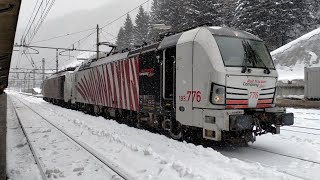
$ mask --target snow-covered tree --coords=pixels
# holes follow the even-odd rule
[[[117,48],[118,50],[122,50],[126,48],[127,48],[131,49],[134,45],[134,26],[132,22],[131,18],[128,13],[125,21],[124,26],[120,28],[117,38],[116,45],[117,43]]]
[[[125,49],[127,45],[126,42],[124,31],[123,27],[121,27],[117,36],[116,45],[117,45],[117,49],[120,50]]]
[[[124,24],[124,35],[126,42],[125,40],[126,44],[126,48],[130,48],[129,49],[133,47],[134,41],[134,37],[133,35],[134,31],[134,27],[133,23],[129,14],[128,14]]]
[[[136,17],[135,21],[134,34],[133,33],[134,39],[134,43],[135,45],[139,45],[143,44],[143,43],[148,41],[149,37],[150,25],[150,19],[148,13],[144,11],[143,7],[141,6],[140,5],[139,11]]]
[[[186,15],[185,17],[186,9],[186,4],[189,0],[183,1],[185,0],[155,0],[153,1],[151,17],[152,21],[150,21],[154,24],[164,24],[172,27],[171,31],[177,31],[182,29],[187,26],[186,25]]]
[[[225,5],[223,0],[190,0],[186,2],[187,7],[186,8],[186,16],[188,26],[193,26],[201,24],[210,23],[214,24],[212,25],[220,26],[224,24],[224,19],[226,19],[224,10],[225,10],[224,4]]]
[[[249,0],[238,0],[234,18],[232,22],[233,27],[247,31],[260,36],[262,39],[266,40],[268,45],[270,49],[274,49],[281,46],[298,37],[304,32],[304,29],[308,22],[310,15],[307,11],[307,5],[305,0],[278,0],[274,1],[264,0],[255,1]]]

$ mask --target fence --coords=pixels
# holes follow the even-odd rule
[[[280,97],[292,97],[290,98],[300,97],[304,95],[304,81],[302,80],[293,80],[295,81],[291,81],[285,82],[279,81],[277,84],[277,96]]]
[[[304,94],[306,99],[312,99],[319,100],[320,98],[320,67],[314,67],[312,68],[305,68],[305,87]]]

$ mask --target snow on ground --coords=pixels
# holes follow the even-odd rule
[[[291,80],[300,79],[304,79],[304,71],[305,65],[302,63],[297,63],[297,64],[291,67],[284,66],[278,65],[277,64],[276,68],[278,72],[278,76],[279,74],[278,80]]]
[[[281,98],[294,99],[302,99],[300,100],[304,99],[304,95],[278,95],[277,98]]]
[[[320,28],[306,34],[295,40],[271,52],[273,58],[277,68],[279,75],[279,80],[285,80],[304,79],[304,68],[316,67],[320,67],[320,52],[318,47],[320,39]]]
[[[11,103],[8,100],[7,125],[7,173],[8,179],[17,180],[41,180],[42,178],[39,171],[32,154],[29,146],[17,119],[13,108]]]
[[[36,93],[41,94],[42,90],[43,89],[37,88],[33,88],[33,89]]]
[[[308,179],[318,179],[319,177],[320,165],[318,164],[308,162],[304,160],[311,160],[320,163],[320,130],[309,130],[292,127],[283,127],[281,130],[281,134],[277,135],[273,135],[269,134],[257,137],[257,141],[249,146],[249,148],[240,148],[235,150],[221,151],[223,154],[228,155],[235,156],[240,159],[252,162],[258,162],[272,167],[276,167],[282,171],[287,172],[287,173]],[[294,126],[308,127],[320,129],[320,110],[316,109],[298,109],[288,108],[287,112],[293,112],[295,117],[295,122]],[[291,156],[303,159],[302,160],[294,159],[260,151],[255,149],[249,149],[251,148],[257,148],[263,150]]]
[[[151,133],[147,131],[129,127],[111,120],[107,120],[101,117],[95,117],[76,111],[74,111],[52,105],[38,98],[22,96],[24,95],[10,94],[17,97],[27,103],[43,116],[49,120],[70,133],[79,140],[85,143],[123,169],[137,179],[234,179],[295,179],[294,177],[280,172],[275,168],[264,167],[258,163],[252,163],[244,162],[234,158],[229,158],[216,151],[211,148],[205,148],[202,146],[175,141],[162,135]]]
[[[46,121],[21,103],[17,99],[13,98],[14,106],[17,107],[17,112],[30,142],[32,142],[32,147],[40,165],[43,173],[50,179],[82,180],[87,180],[91,178],[96,180],[113,179],[119,179],[114,172],[104,165],[88,152],[84,150]]]

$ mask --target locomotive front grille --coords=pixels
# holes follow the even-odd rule
[[[227,87],[226,92],[226,108],[229,109],[238,109],[249,108],[249,100],[250,96],[249,91],[248,89],[231,87]],[[269,88],[261,89],[257,97],[258,99],[257,104],[255,108],[267,108],[272,107],[276,89],[273,87],[274,88]]]

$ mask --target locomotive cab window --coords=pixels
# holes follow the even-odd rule
[[[241,67],[245,65],[251,68],[265,68],[274,69],[274,65],[270,55],[264,43],[265,42],[254,40],[244,39],[232,37],[215,36],[215,40],[216,40],[222,56],[222,58],[226,67]]]

